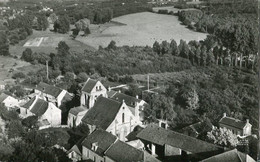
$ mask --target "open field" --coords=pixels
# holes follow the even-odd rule
[[[45,31],[38,31],[34,30],[32,35],[27,38],[26,40],[22,41],[18,44],[14,46],[10,46],[10,53],[19,57],[21,56],[23,51],[27,48],[31,48],[34,52],[43,52],[47,54],[52,53],[50,52],[56,53],[56,46],[57,48],[59,42],[61,41],[65,41],[69,46],[71,49],[71,51],[83,53],[85,49],[90,48],[94,49],[76,40],[72,40],[72,38],[68,35],[70,34],[61,34],[52,32],[48,29]]]
[[[10,57],[0,56],[0,80],[1,84],[6,83],[12,83],[15,81],[12,79],[12,75],[17,72],[22,72],[26,74],[31,71],[38,70],[40,70],[39,69],[41,65],[31,65],[31,64],[24,61],[18,60],[20,59],[15,59]]]
[[[187,41],[194,40],[201,40],[206,38],[206,34],[192,31],[188,29],[184,26],[179,23],[181,23],[176,16],[159,14],[146,12],[131,14],[115,18],[111,21],[121,23],[127,25],[116,25],[108,26],[107,24],[96,26],[92,25],[90,29],[92,33],[86,37],[78,37],[75,39],[93,47],[98,48],[100,45],[104,47],[108,45],[111,40],[114,40],[118,46],[128,45],[129,46],[152,46],[155,41],[159,41],[160,42],[165,40],[170,41],[173,39],[179,43],[180,39]]]

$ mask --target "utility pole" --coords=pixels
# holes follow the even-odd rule
[[[147,79],[147,83],[148,89],[147,90],[149,94],[149,75],[148,73]]]
[[[47,75],[46,73],[47,77],[48,82],[49,81],[49,77],[48,68],[48,61],[46,61],[46,71]]]

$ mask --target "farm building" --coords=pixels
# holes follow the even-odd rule
[[[87,107],[81,106],[80,106],[70,109],[68,116],[68,121],[67,123],[69,127],[74,127],[78,126],[81,122],[82,119],[87,112],[88,111]]]
[[[0,94],[0,104],[4,104],[7,108],[8,110],[13,107],[18,106],[19,102],[18,100],[11,96],[4,94],[6,93],[1,93],[3,94]]]

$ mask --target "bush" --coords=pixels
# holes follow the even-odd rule
[[[25,78],[26,75],[22,72],[18,72],[14,74],[13,74],[12,78],[15,79],[21,78],[19,79],[24,78]]]

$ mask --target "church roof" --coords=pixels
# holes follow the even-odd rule
[[[82,91],[89,93],[90,93],[97,83],[99,81],[96,80],[92,80],[94,79],[89,78],[85,83],[82,89]]]
[[[105,130],[107,129],[109,125],[113,122],[122,104],[122,103],[119,102],[108,98],[103,97],[99,96],[101,97],[98,97],[96,102],[92,108],[88,111],[82,119],[82,122],[87,124],[94,125]]]
[[[111,97],[111,98],[120,102],[123,102],[124,99],[124,101],[128,106],[135,107],[135,102],[141,102],[141,100],[136,98],[137,97],[133,97],[122,93],[116,93],[112,96]]]

